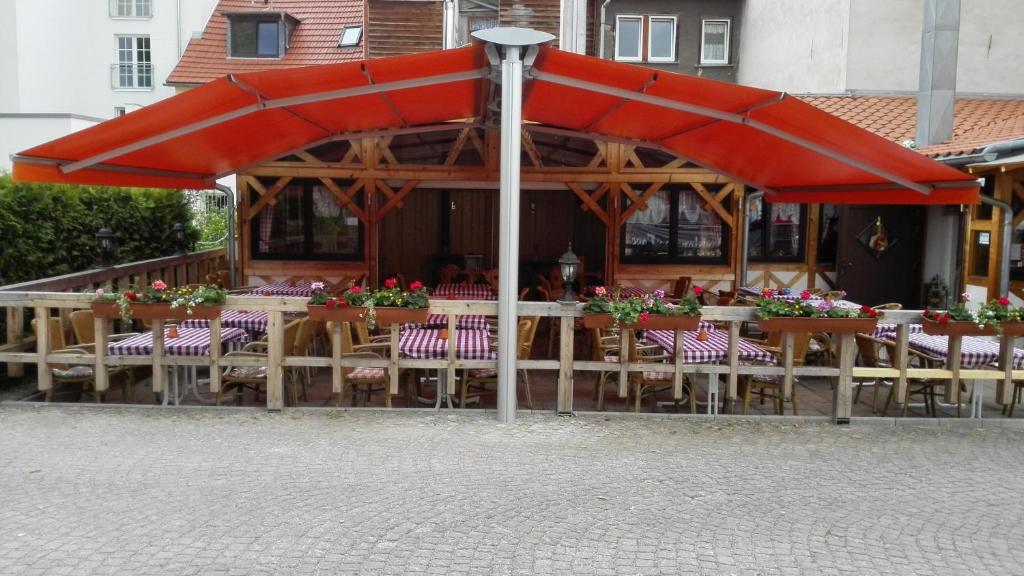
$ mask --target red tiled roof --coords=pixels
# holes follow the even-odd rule
[[[954,116],[954,134],[951,141],[917,149],[921,153],[931,157],[943,157],[970,153],[980,148],[996,142],[1024,137],[1024,99],[995,99],[963,98],[956,101]],[[804,95],[799,98],[823,110],[899,144],[915,138],[916,114],[916,97],[836,96]]]
[[[272,0],[265,4],[263,0],[220,0],[201,37],[192,39],[179,62],[167,79],[166,83],[186,85],[203,84],[232,72],[246,72],[320,64],[328,64],[365,59],[365,41],[361,40],[359,46],[339,48],[338,43],[345,25],[362,25],[364,21],[363,0]],[[237,12],[250,13],[264,9],[274,12],[284,12],[300,21],[295,29],[284,57],[280,59],[228,59],[227,54],[227,13]]]

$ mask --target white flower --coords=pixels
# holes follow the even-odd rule
[[[961,296],[964,302],[965,301],[966,302],[971,300],[971,296],[968,292],[964,292]]]

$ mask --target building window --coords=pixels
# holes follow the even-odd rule
[[[326,186],[310,182],[288,186],[276,196],[277,205],[266,205],[252,221],[252,256],[257,259],[290,260],[357,260],[362,258],[362,246],[363,230],[361,221],[346,207],[339,205],[335,196]],[[254,192],[250,201],[255,202],[258,197]]]
[[[681,187],[676,189],[663,189],[647,200],[645,210],[637,210],[629,218],[623,227],[622,256],[623,262],[638,263],[667,262],[674,263],[723,263],[727,261],[729,241],[729,229],[718,215],[697,192],[687,187]]]
[[[236,17],[230,19],[230,32],[229,36],[230,56],[244,58],[277,58],[281,57],[283,50],[281,39],[281,19],[276,17],[272,19],[262,18],[244,18]]]
[[[748,256],[751,260],[773,262],[798,262],[803,260],[804,254],[803,240],[806,218],[806,207],[799,204],[771,203],[767,205],[761,200],[751,202],[748,233],[749,243]]]
[[[118,106],[114,107],[114,116],[117,117],[124,116],[126,113],[126,107],[122,106]]]
[[[616,16],[616,26],[615,59],[622,61],[642,61],[642,37],[643,17],[639,16]]]
[[[115,89],[144,89],[149,90],[153,88],[153,74],[150,38],[146,36],[117,36],[117,62],[114,66],[114,73],[113,84]]]
[[[676,17],[653,16],[649,17],[648,62],[675,62],[676,33]]]
[[[152,18],[152,5],[151,0],[110,0],[110,16],[117,18]]]
[[[362,26],[346,26],[343,31],[338,46],[341,47],[348,47],[357,46],[360,41],[362,33]]]
[[[702,23],[702,30],[700,63],[704,65],[727,65],[729,61],[730,19],[704,19]]]

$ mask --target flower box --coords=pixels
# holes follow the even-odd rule
[[[777,317],[766,319],[758,319],[758,326],[762,332],[804,332],[813,333],[817,332],[840,333],[872,333],[878,323],[878,318],[841,318],[783,317]]]
[[[929,335],[958,336],[996,336],[1000,334],[1011,336],[1019,336],[1024,335],[1024,322],[1006,322],[998,324],[987,324],[981,327],[975,322],[969,321],[950,321],[944,324],[927,318],[922,318],[922,329],[924,333]]]
[[[408,323],[425,323],[429,315],[429,308],[381,307],[374,307],[377,325],[403,324]],[[321,305],[307,305],[310,320],[318,320],[352,322],[366,321],[368,308],[364,307],[335,307],[331,308]]]
[[[623,327],[630,329],[657,329],[693,331],[697,329],[700,321],[700,316],[677,315],[673,316],[651,314],[647,321],[640,321],[633,323],[621,323]],[[614,324],[614,320],[611,314],[585,314],[582,318],[583,325],[587,328],[611,328]]]
[[[168,320],[203,319],[211,320],[219,317],[221,306],[210,306],[198,305],[193,307],[192,314],[188,314],[187,307],[181,306],[172,309],[170,303],[164,302],[156,303],[130,303],[131,318],[142,320],[153,320],[157,319]],[[110,302],[94,302],[91,307],[95,317],[110,319],[121,319],[121,313],[116,303]]]

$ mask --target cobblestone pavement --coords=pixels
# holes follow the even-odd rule
[[[510,574],[1024,574],[1024,436],[1019,430],[875,427],[697,421],[672,418],[524,415],[513,426],[496,425],[491,414],[454,414],[303,411],[278,414],[245,410],[178,410],[0,406],[0,575],[70,574]]]

